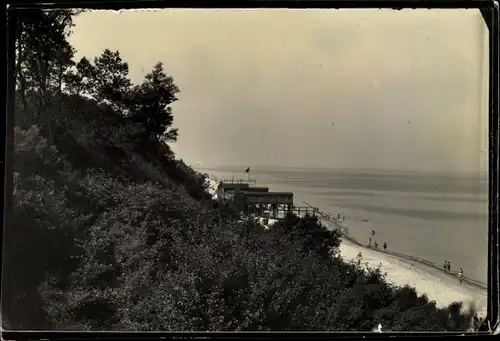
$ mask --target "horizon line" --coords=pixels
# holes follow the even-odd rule
[[[433,172],[445,172],[449,173],[454,172],[483,172],[488,173],[489,169],[446,169],[442,168],[428,169],[410,169],[386,168],[364,167],[327,166],[321,166],[313,165],[315,166],[297,165],[275,165],[257,164],[253,165],[249,164],[206,164],[191,164],[191,167],[199,169],[206,169],[223,171],[226,169],[236,170],[241,168],[243,173],[250,166],[250,171],[255,170],[277,170],[281,169],[286,170],[332,170],[355,171],[400,172],[414,172],[418,173]]]

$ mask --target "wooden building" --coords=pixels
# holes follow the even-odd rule
[[[268,187],[252,187],[249,182],[237,180],[228,181],[224,180],[220,182],[217,191],[218,197],[226,201],[230,201],[233,207],[247,215],[254,214],[263,218],[267,218],[280,219],[284,218],[287,212],[302,216],[306,214],[313,215],[317,215],[319,209],[312,207],[298,207],[294,205],[294,194],[291,192],[270,192]]]
[[[250,187],[248,183],[238,183],[234,182],[230,183],[222,182],[219,185],[217,190],[217,194],[219,198],[223,198],[225,200],[231,200],[233,197],[235,192],[241,191],[243,189],[247,189]]]
[[[264,217],[280,218],[285,212],[293,210],[293,192],[260,192],[248,191],[243,188],[240,192],[235,192],[233,201],[236,207],[237,208],[247,214],[253,214]]]

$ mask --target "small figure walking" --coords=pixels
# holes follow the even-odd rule
[[[385,253],[387,249],[387,242],[384,242],[383,246],[384,250]]]
[[[372,239],[371,235],[369,238],[369,242],[368,246],[371,247]]]
[[[378,244],[375,240],[374,244],[374,248],[377,249],[378,249]]]
[[[478,331],[480,324],[480,323],[477,313],[474,313],[473,318],[473,329],[474,331]]]
[[[463,275],[464,277],[463,270],[461,267],[458,273],[458,278],[460,282],[461,285],[463,281]]]
[[[447,261],[447,269],[448,273],[451,273],[451,265],[450,261]]]
[[[362,257],[362,253],[360,252],[358,253],[356,259],[357,257],[357,261],[358,267],[361,263]]]
[[[448,266],[447,261],[445,261],[443,265],[444,271],[446,274],[447,272],[447,264]]]

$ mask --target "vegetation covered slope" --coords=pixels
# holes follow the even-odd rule
[[[179,90],[159,62],[138,86],[128,79],[128,66],[117,52],[106,50],[95,60],[73,61],[74,51],[67,40],[75,13],[67,10],[50,11],[26,10],[22,15],[16,45],[17,97],[15,139],[13,209],[5,229],[2,310],[7,329],[139,330],[370,330],[379,322],[388,330],[466,330],[471,314],[462,312],[460,302],[442,310],[410,287],[398,288],[387,284],[379,270],[366,272],[356,266],[331,257],[330,249],[341,243],[339,233],[327,231],[313,217],[299,218],[291,215],[268,231],[250,221],[239,223],[231,208],[212,200],[206,189],[206,178],[175,158],[169,146],[177,137],[171,106]]]

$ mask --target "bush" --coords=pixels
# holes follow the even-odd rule
[[[115,186],[110,179],[90,180],[93,193],[112,198],[108,204],[121,197],[120,206],[102,216],[91,229],[90,239],[83,242],[87,251],[81,259],[82,267],[72,275],[72,288],[66,291],[49,290],[47,312],[57,319],[56,325],[84,325],[89,329],[166,330],[362,330],[369,331],[378,323],[391,330],[454,330],[464,327],[465,315],[458,326],[452,317],[446,319],[446,310],[439,310],[424,297],[418,297],[413,288],[396,288],[385,283],[383,276],[377,268],[366,272],[359,267],[325,257],[324,245],[339,245],[338,234],[329,233],[312,218],[289,217],[275,229],[265,230],[252,222],[243,226],[226,221],[221,224],[217,219],[217,212],[209,209],[202,210],[194,200],[186,201],[153,185]],[[97,319],[95,308],[107,313]],[[66,302],[64,306],[56,302]]]
[[[4,285],[9,293],[6,305],[9,316],[17,316],[12,323],[19,328],[44,328],[92,330],[327,330],[369,331],[380,322],[386,330],[467,330],[470,313],[463,313],[458,303],[441,310],[424,296],[418,296],[412,287],[397,288],[388,284],[378,269],[365,270],[331,257],[330,249],[340,246],[340,233],[326,230],[315,217],[288,215],[269,230],[252,221],[237,223],[237,213],[209,199],[204,175],[199,175],[181,161],[169,160],[148,172],[143,168],[141,180],[126,179],[125,167],[121,177],[109,173],[107,169],[73,169],[69,162],[32,127],[25,131],[16,128],[16,148],[14,186],[14,208],[11,223],[5,231],[8,254],[5,258],[9,279]],[[43,306],[43,312],[32,307]],[[174,174],[171,180],[165,173]],[[29,277],[23,274],[29,268]]]
[[[49,275],[60,279],[74,270],[74,237],[91,222],[95,209],[76,181],[77,176],[62,156],[41,137],[38,128],[34,126],[26,131],[15,129],[15,149],[13,183],[13,206],[4,229],[4,243],[5,249],[3,261],[4,270],[7,276],[3,276],[2,286],[5,294],[2,301],[4,314],[9,316],[10,328],[27,328],[31,329],[44,328],[49,326],[40,307],[42,303],[37,293],[37,286]]]

